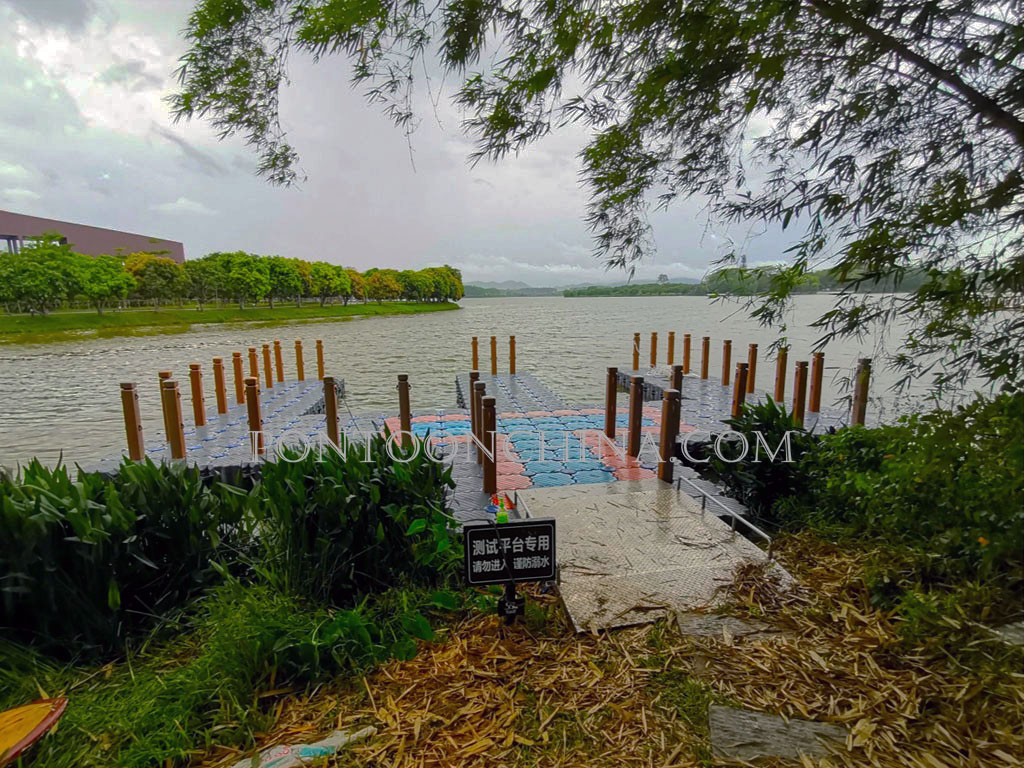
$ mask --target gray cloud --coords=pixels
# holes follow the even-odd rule
[[[227,173],[226,169],[215,159],[209,154],[199,149],[186,140],[165,127],[154,123],[151,128],[152,132],[175,145],[180,149],[184,167],[208,176],[223,175]]]
[[[8,5],[24,18],[41,26],[51,28],[60,27],[72,32],[80,32],[99,11],[102,6],[95,0],[5,0]]]
[[[119,84],[133,91],[160,89],[163,85],[165,78],[153,74],[147,71],[146,62],[136,59],[122,60],[103,71],[97,78],[99,82],[107,84]]]

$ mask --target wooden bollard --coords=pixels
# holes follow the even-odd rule
[[[657,366],[657,342],[658,336],[657,332],[651,332],[650,353],[650,365],[652,369]]]
[[[490,336],[491,376],[497,376],[497,345],[496,336]]]
[[[691,334],[685,333],[683,339],[683,374],[690,374],[691,360]]]
[[[228,410],[226,386],[223,357],[213,357],[213,363],[215,394],[218,414],[226,414]]]
[[[496,464],[497,460],[496,433],[496,398],[492,396],[484,396],[481,401],[483,441],[489,448],[489,452],[482,452],[483,474],[483,491],[488,494],[493,494],[497,492],[497,479]]]
[[[168,370],[158,371],[158,380],[162,381],[171,379],[172,375],[172,371]]]
[[[683,376],[683,366],[678,364],[671,365],[670,382],[670,387],[680,393],[680,399],[681,401],[681,396]]]
[[[852,425],[864,425],[866,416],[871,367],[871,358],[863,358],[859,360],[855,375],[854,390],[852,406],[851,421]]]
[[[335,445],[340,445],[339,440],[339,433],[338,410],[337,391],[334,377],[326,376],[322,380],[323,382],[327,435],[330,442]]]
[[[172,379],[164,379],[161,383],[161,398],[168,443],[172,459],[183,459],[187,456],[184,436],[180,393],[177,382]]]
[[[637,370],[639,369],[640,351],[640,334],[635,332],[633,340],[632,369]]]
[[[663,401],[659,448],[660,460],[658,471],[658,476],[662,481],[671,483],[673,479],[673,460],[675,445],[679,433],[680,411],[680,392],[675,389],[666,389],[663,394]]]
[[[783,403],[785,396],[785,381],[789,346],[783,346],[778,349],[776,363],[776,374],[774,394],[774,400],[778,403]]]
[[[475,394],[475,385],[479,378],[479,371],[473,369],[469,374],[469,380],[468,391],[466,397],[470,414],[471,435],[477,436],[479,432],[479,416]]]
[[[632,376],[630,386],[630,396],[628,420],[628,455],[635,458],[639,455],[640,449],[643,397],[643,386],[644,380],[642,376]]]
[[[666,363],[670,366],[674,364],[675,342],[675,332],[671,330],[668,334],[667,351],[667,356]]]
[[[280,340],[274,340],[273,345],[276,379],[278,383],[284,382],[284,373],[282,349]]]
[[[319,380],[323,380],[325,373],[325,365],[323,341],[317,338],[316,343],[317,365],[317,374]]]
[[[824,354],[821,352],[814,352],[812,359],[808,410],[815,413],[820,412],[822,393],[824,362]]]
[[[747,384],[749,367],[747,363],[737,363],[735,373],[733,392],[731,415],[735,418],[739,415],[744,404],[747,391]]]
[[[164,431],[165,435],[170,435],[173,429],[168,420],[168,412],[163,404],[163,382],[171,379],[172,373],[170,370],[158,371],[159,387],[162,413],[164,418]]]
[[[201,365],[198,363],[190,363],[190,382],[191,398],[195,427],[204,426],[206,423],[206,418],[204,396],[202,384],[202,378]]]
[[[704,336],[702,340],[701,379],[705,380],[709,378],[710,346],[710,337]]]
[[[259,368],[257,351],[255,347],[249,347],[248,350],[249,372],[249,376],[259,379]]]
[[[606,379],[605,420],[605,434],[609,439],[614,440],[616,433],[616,422],[617,376],[618,371],[616,367],[608,367]]]
[[[727,386],[730,384],[731,364],[731,340],[723,340],[722,383],[723,386]]]
[[[239,352],[232,352],[232,363],[236,402],[238,404],[244,403],[244,378],[242,354]]]
[[[746,393],[753,393],[755,388],[755,381],[758,351],[758,344],[750,344],[748,351],[748,370],[746,388]]]
[[[792,413],[793,419],[797,425],[802,426],[804,421],[807,389],[808,365],[807,361],[800,361],[796,363]]]
[[[272,364],[271,363],[271,350],[269,344],[262,344],[262,351],[264,366],[264,376],[265,388],[269,389],[274,387]]]
[[[516,337],[513,335],[509,337],[509,373],[514,376],[516,373]]]
[[[410,397],[410,387],[407,374],[399,374],[397,388],[399,395],[400,429],[404,432],[402,443],[407,450],[411,448],[412,436]]]
[[[265,443],[262,428],[262,419],[260,401],[260,388],[258,376],[250,376],[245,378],[245,399],[247,407],[247,420],[251,443],[255,448],[254,454],[265,455]]]
[[[477,439],[480,443],[484,443],[484,420],[482,410],[482,405],[483,399],[486,395],[486,386],[484,382],[478,381],[474,383],[473,396],[475,399],[477,414],[477,430],[476,435]],[[483,453],[478,445],[476,449],[477,463],[479,464],[483,462]]]
[[[478,338],[477,336],[472,336],[472,370],[479,370],[479,361]]]
[[[305,381],[304,370],[304,365],[302,343],[301,339],[296,339],[295,344],[295,352],[297,376],[297,381]]]
[[[121,383],[120,387],[129,457],[132,461],[141,461],[144,457],[144,440],[137,388],[135,383]]]

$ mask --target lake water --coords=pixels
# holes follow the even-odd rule
[[[294,378],[293,341],[304,340],[307,378],[316,374],[314,339],[324,339],[327,373],[346,380],[349,406],[354,412],[397,411],[396,373],[410,374],[413,409],[454,407],[454,376],[471,368],[471,336],[480,337],[481,368],[489,371],[489,336],[498,335],[499,371],[507,371],[508,335],[517,336],[517,370],[536,374],[571,403],[601,401],[606,366],[630,367],[632,333],[641,332],[641,365],[647,367],[651,331],[659,332],[659,364],[665,361],[668,330],[676,332],[676,362],[681,362],[683,333],[693,334],[693,369],[699,370],[700,337],[712,337],[710,376],[721,376],[721,340],[733,339],[733,363],[746,359],[748,343],[759,343],[758,387],[769,388],[774,377],[774,363],[768,359],[768,347],[779,335],[752,322],[741,305],[698,297],[572,298],[465,299],[459,311],[305,324],[208,326],[170,335],[99,338],[49,344],[0,346],[0,465],[11,466],[35,456],[44,461],[86,462],[119,454],[125,443],[118,382],[138,382],[145,430],[149,443],[163,439],[156,372],[170,368],[182,386],[186,423],[191,420],[188,392],[188,363],[202,362],[208,408],[214,410],[211,358],[224,356],[230,369],[230,353],[280,339],[285,350],[286,378]],[[830,403],[844,394],[839,380],[852,374],[858,357],[878,357],[879,344],[899,341],[876,336],[827,348],[823,403]],[[816,333],[808,325],[832,305],[831,295],[798,296],[787,328],[791,347],[787,394],[791,391],[793,361],[809,359]],[[893,409],[893,399],[884,392],[894,378],[877,369],[872,382],[873,408]]]

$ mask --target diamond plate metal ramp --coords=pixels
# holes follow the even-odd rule
[[[561,595],[576,630],[580,632],[650,622],[668,613],[715,606],[723,600],[722,588],[731,583],[736,567],[748,562],[768,562],[767,554],[712,513],[702,512],[700,504],[686,493],[656,479],[519,491],[517,497],[520,511],[535,517],[553,516],[557,521]],[[791,579],[778,565],[772,565],[782,580]]]

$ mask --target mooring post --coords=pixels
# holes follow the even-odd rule
[[[774,400],[778,403],[783,403],[785,398],[785,381],[789,346],[782,346],[778,348],[776,364],[776,373],[774,395]]]
[[[755,388],[755,381],[758,351],[758,344],[750,344],[748,352],[748,372],[746,386],[746,393],[753,393]]]
[[[808,408],[809,411],[816,413],[820,412],[822,392],[824,361],[824,354],[821,352],[814,352],[812,359],[810,389]]]
[[[259,379],[259,369],[257,351],[255,347],[248,347],[249,372],[249,376]]]
[[[202,385],[202,378],[201,365],[198,363],[191,363],[189,375],[192,406],[194,418],[194,423],[197,427],[206,425],[206,419],[204,397]]]
[[[213,357],[213,363],[215,394],[218,414],[226,414],[228,410],[224,365],[223,358],[219,357]]]
[[[671,366],[670,381],[670,387],[680,393],[680,398],[681,400],[681,395],[683,376],[683,366],[679,364],[675,364]]]
[[[633,343],[632,366],[633,370],[639,370],[640,350],[640,333],[634,333]]]
[[[667,351],[667,356],[666,363],[670,366],[674,364],[675,342],[675,332],[671,330],[668,334]]]
[[[264,364],[264,374],[265,388],[269,389],[274,387],[273,373],[271,361],[271,352],[270,345],[266,343],[262,345],[262,352]]]
[[[168,442],[172,459],[184,459],[186,455],[186,449],[184,436],[180,393],[177,382],[168,378],[161,381],[161,396]]]
[[[465,396],[465,401],[468,402],[468,408],[470,412],[471,431],[471,435],[477,436],[479,432],[479,425],[478,427],[479,416],[475,394],[475,385],[479,378],[479,371],[473,369],[469,374],[469,378],[468,391]]]
[[[262,419],[260,403],[260,388],[258,376],[250,376],[245,378],[245,399],[247,407],[248,425],[250,435],[251,445],[256,449],[252,452],[259,456],[265,453],[265,446],[262,428]]]
[[[403,447],[407,450],[411,448],[412,435],[410,399],[410,387],[407,374],[399,374],[397,387],[399,395],[400,427],[404,434],[402,441]]]
[[[618,371],[617,367],[608,367],[606,379],[605,420],[604,434],[610,439],[614,441],[616,433],[616,423],[617,375]]]
[[[484,424],[484,419],[482,411],[482,401],[486,394],[486,387],[485,383],[481,381],[476,381],[473,386],[473,396],[475,400],[477,415],[477,431],[476,436],[479,443],[483,444],[485,431]],[[483,453],[478,444],[476,449],[477,463],[480,464],[483,462]]]
[[[141,461],[144,457],[144,439],[137,388],[135,383],[121,383],[120,386],[129,457],[133,461]]]
[[[683,374],[690,374],[691,358],[691,334],[685,333],[683,339]]]
[[[657,344],[658,336],[657,332],[651,332],[650,353],[650,365],[652,369],[657,366]]]
[[[491,371],[492,376],[497,376],[497,347],[496,336],[490,336],[490,349]]]
[[[299,339],[295,339],[295,352],[297,376],[297,381],[305,381],[303,354],[302,341]]]
[[[232,353],[232,361],[234,384],[235,390],[236,404],[242,404],[244,401],[244,382],[243,361],[242,354],[236,351]]]
[[[513,377],[516,373],[516,337],[512,334],[509,338],[509,372]]]
[[[723,386],[727,386],[730,384],[731,364],[731,340],[723,340],[722,383]]]
[[[479,370],[478,337],[473,335],[472,340],[472,370]]]
[[[851,421],[853,425],[865,425],[871,367],[871,358],[863,358],[858,361],[855,377],[854,390],[852,406]]]
[[[172,376],[172,371],[168,370],[158,371],[158,377],[159,381],[169,380]]]
[[[163,382],[171,379],[172,373],[170,370],[158,371],[159,388],[161,407],[164,420],[164,427],[165,435],[170,435],[172,428],[168,419],[168,412],[164,405],[163,386]]]
[[[660,455],[660,461],[658,469],[658,478],[665,482],[671,483],[673,479],[673,462],[674,450],[679,431],[680,413],[680,392],[673,388],[664,390],[659,449]]]
[[[749,363],[737,363],[735,372],[734,387],[731,413],[732,417],[737,417],[740,413],[746,397],[749,372]]]
[[[630,396],[628,420],[628,455],[634,458],[638,456],[640,451],[642,416],[643,398],[643,386],[644,380],[642,376],[632,376],[630,386]]]
[[[497,493],[497,479],[496,464],[497,456],[495,396],[483,396],[481,402],[483,429],[483,441],[488,448],[490,452],[482,452],[483,458],[483,492],[490,494]]]
[[[807,361],[798,361],[796,365],[792,412],[793,420],[797,425],[802,426],[804,421],[807,389],[808,367]]]
[[[316,342],[317,366],[317,374],[319,380],[323,380],[325,373],[324,348],[322,339],[317,339]]]
[[[326,376],[322,378],[323,384],[324,398],[326,418],[326,428],[329,441],[336,446],[340,445],[339,440],[339,431],[338,410],[337,391],[334,377],[330,376]]]
[[[701,379],[707,380],[709,377],[710,341],[710,336],[704,336],[702,340]]]
[[[280,340],[273,340],[273,347],[275,367],[276,377],[277,382],[280,383],[284,381],[283,354]]]

